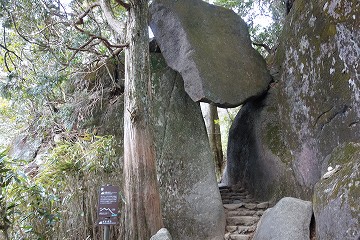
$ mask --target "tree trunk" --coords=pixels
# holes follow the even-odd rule
[[[216,169],[216,174],[218,181],[220,177],[221,177],[223,169],[223,155],[221,139],[221,134],[218,115],[217,108],[216,106],[210,104],[209,107],[209,116],[210,120],[209,133],[209,140],[211,148],[213,153],[214,161]]]
[[[149,58],[148,21],[148,0],[130,0],[129,18],[127,26],[127,38],[129,45],[126,51],[125,96],[124,123],[124,192],[126,200],[125,209],[125,239],[130,240],[149,239],[154,234],[163,226],[162,220],[159,191],[157,183],[155,159],[155,152],[153,134],[151,126],[150,96],[151,92]]]

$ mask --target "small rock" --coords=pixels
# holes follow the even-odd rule
[[[251,225],[253,226],[238,226],[238,233],[245,233],[254,232],[256,228],[256,225]]]
[[[234,210],[239,208],[244,205],[241,203],[239,204],[225,204],[223,205],[225,209],[232,210]]]
[[[252,210],[256,208],[257,206],[257,204],[251,203],[248,203],[244,204],[245,208]]]
[[[230,234],[232,233],[228,232],[230,233],[226,233],[224,237],[225,240],[229,240],[230,238]]]
[[[257,208],[260,209],[264,209],[268,208],[269,204],[269,202],[264,202],[257,204]]]
[[[161,228],[157,233],[150,238],[150,240],[172,240],[171,236],[167,229],[165,228]]]
[[[328,172],[325,173],[322,177],[322,179],[326,179],[330,177],[341,169],[341,166],[340,165],[336,165],[336,167],[334,169],[331,167],[328,168]]]
[[[257,217],[258,216],[262,216],[263,215],[265,211],[261,210],[260,210],[256,212]]]
[[[236,231],[237,230],[237,226],[226,226],[226,230],[227,232],[231,232],[231,233]]]

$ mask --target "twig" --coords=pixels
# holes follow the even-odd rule
[[[127,10],[131,9],[130,8],[130,4],[123,2],[125,1],[119,0],[115,0],[116,2]]]
[[[272,49],[266,44],[262,43],[252,42],[253,45],[263,47],[270,55],[272,53]]]

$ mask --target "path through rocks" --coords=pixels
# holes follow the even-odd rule
[[[235,187],[228,187],[219,187],[226,215],[226,219],[225,240],[250,240],[255,232],[257,224],[264,212],[269,206],[269,202],[261,202],[255,201],[249,193],[243,188],[234,186]]]

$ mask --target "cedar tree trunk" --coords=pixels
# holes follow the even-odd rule
[[[209,140],[210,144],[213,154],[216,172],[217,179],[220,179],[223,169],[223,155],[221,139],[221,135],[218,115],[217,108],[216,106],[210,104],[209,107],[209,116],[210,120],[209,133]]]
[[[128,12],[127,39],[129,45],[126,51],[125,91],[124,120],[124,192],[126,200],[125,209],[125,240],[144,240],[148,239],[158,231],[163,225],[161,211],[159,191],[158,187],[156,174],[155,153],[153,133],[151,125],[150,95],[151,87],[150,78],[149,55],[148,18],[148,0],[129,0],[130,7]]]

